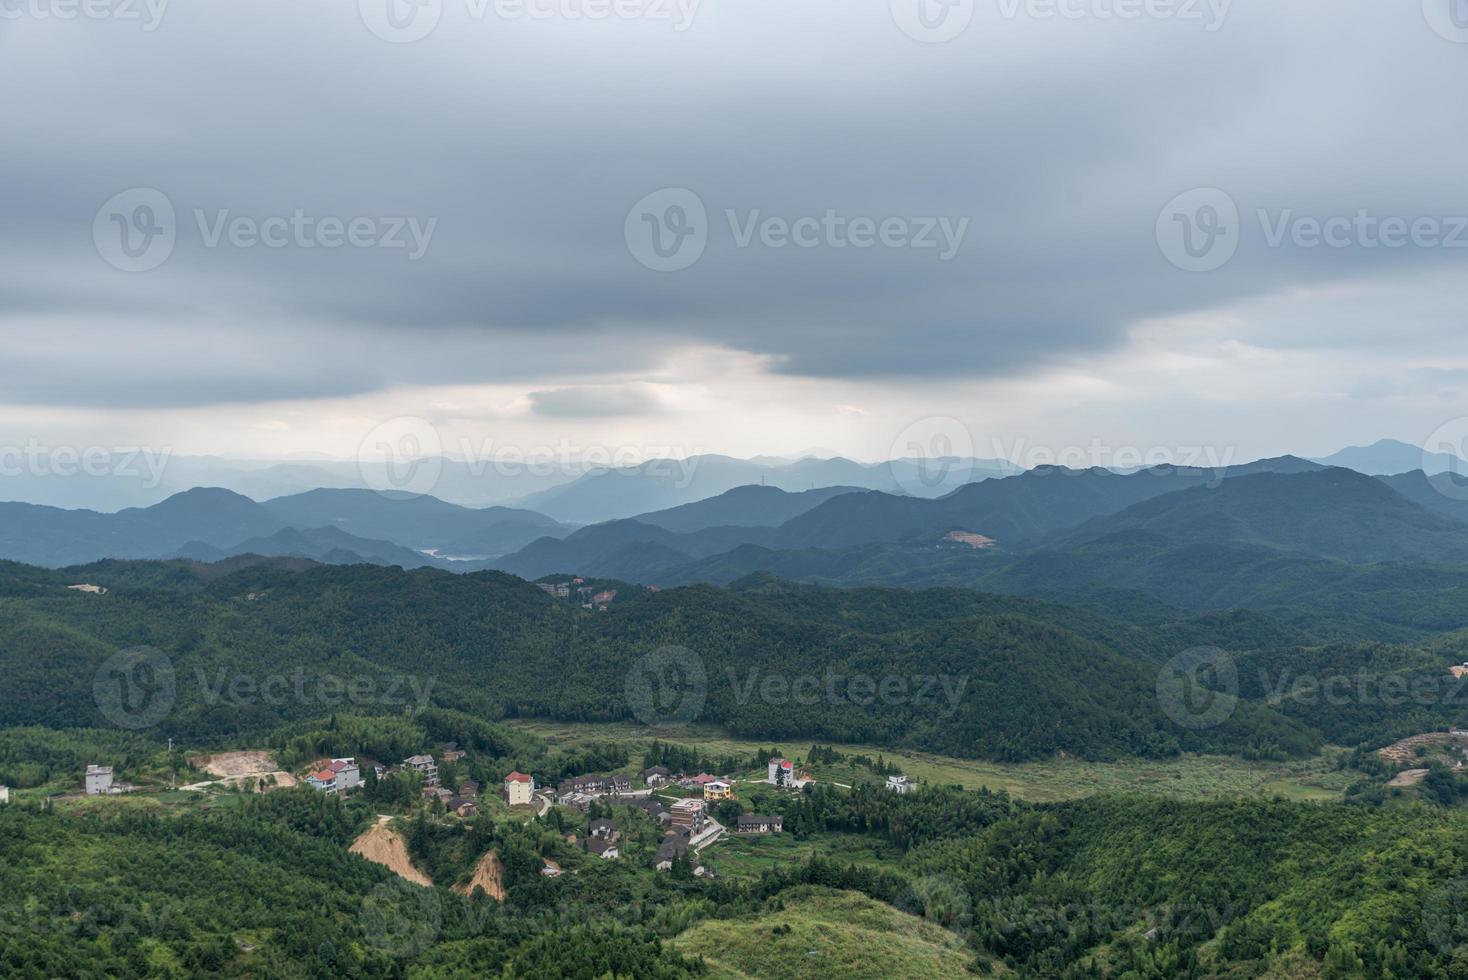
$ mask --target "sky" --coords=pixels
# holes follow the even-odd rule
[[[939,434],[956,452],[1011,457],[1016,446],[1219,447],[1241,459],[1292,451],[1311,456],[1389,436],[1420,444],[1468,414],[1468,124],[1468,0],[847,0],[345,0],[187,4],[165,0],[0,0],[0,331],[0,444],[167,447],[177,453],[352,457],[374,430],[422,419],[445,447],[589,448],[649,455],[835,453],[880,460]]]

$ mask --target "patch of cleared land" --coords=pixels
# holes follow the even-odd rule
[[[252,775],[262,775],[275,771],[280,768],[268,751],[236,751],[216,754],[191,760],[195,765],[214,776],[223,778]]]
[[[1386,784],[1393,787],[1410,786],[1423,782],[1430,769],[1422,768],[1420,769],[1411,769],[1400,772]]]
[[[391,817],[381,815],[377,822],[351,845],[349,851],[388,868],[409,882],[427,887],[432,885],[431,880],[411,863],[404,839],[388,826]]]
[[[1006,764],[866,745],[837,744],[833,746],[843,754],[879,756],[901,767],[904,773],[923,782],[960,785],[970,789],[985,787],[1035,802],[1053,802],[1115,792],[1137,792],[1182,799],[1198,799],[1225,796],[1280,796],[1298,800],[1339,801],[1352,776],[1335,770],[1327,756],[1288,761],[1251,761],[1225,756],[1186,756],[1164,760],[1134,759],[1104,763],[1062,759],[1016,764]],[[634,760],[640,760],[643,748],[655,739],[699,748],[711,756],[748,756],[761,749],[779,748],[791,757],[803,756],[815,739],[788,739],[776,744],[731,738],[720,729],[698,725],[655,729],[631,723],[575,723],[517,720],[507,722],[563,746],[598,740],[627,743]],[[869,770],[854,766],[810,766],[817,780],[843,783],[880,780]]]
[[[191,763],[218,778],[213,780],[194,783],[181,788],[191,790],[202,790],[213,785],[230,785],[249,782],[252,792],[257,782],[263,780],[268,788],[287,788],[295,786],[297,781],[293,775],[278,768],[278,764],[267,751],[239,751],[194,758]]]
[[[485,894],[502,904],[507,897],[503,884],[503,867],[495,851],[491,849],[479,862],[471,879],[468,883],[453,886],[452,890],[464,895],[472,895],[476,888],[482,888]]]
[[[1399,765],[1415,764],[1421,757],[1415,751],[1419,746],[1425,748],[1428,752],[1459,749],[1468,746],[1468,737],[1449,732],[1432,732],[1411,736],[1378,750],[1378,755],[1388,762]]]
[[[996,547],[997,542],[993,539],[981,534],[956,530],[950,532],[944,536],[943,540],[953,542],[965,544],[974,549],[984,549]]]
[[[735,878],[758,877],[763,871],[803,864],[817,855],[840,864],[892,868],[903,854],[899,849],[881,837],[846,833],[816,834],[805,840],[798,840],[790,833],[767,834],[725,834],[701,852],[701,859],[722,877]]]
[[[840,977],[844,980],[886,980],[890,978],[948,978],[966,975],[971,957],[960,937],[936,924],[876,902],[858,893],[806,887],[787,891],[781,897],[785,908],[742,919],[702,922],[670,941],[684,955],[702,955],[709,968],[709,975],[717,980],[758,977],[764,980],[791,980],[814,977]]]

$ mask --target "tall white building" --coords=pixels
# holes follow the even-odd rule
[[[103,795],[112,793],[113,781],[113,772],[110,766],[90,765],[86,768],[85,779],[85,791],[87,795]]]

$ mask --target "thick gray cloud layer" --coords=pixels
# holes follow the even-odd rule
[[[412,45],[380,40],[349,3],[168,4],[155,31],[122,19],[56,19],[64,0],[14,0],[0,26],[0,158],[7,178],[0,185],[0,403],[137,407],[271,401],[349,395],[401,386],[518,382],[537,388],[530,409],[544,416],[657,412],[658,402],[641,389],[556,386],[655,369],[672,348],[715,345],[767,356],[772,372],[904,384],[916,379],[1000,378],[1106,355],[1138,324],[1346,282],[1400,282],[1400,302],[1342,323],[1350,304],[1260,309],[1238,336],[1265,348],[1374,347],[1465,356],[1460,273],[1468,249],[1271,246],[1256,210],[1310,217],[1468,215],[1468,128],[1462,125],[1468,49],[1433,32],[1418,3],[1237,0],[1216,25],[1204,4],[1177,4],[1205,19],[1103,19],[1113,0],[1069,4],[1080,18],[1031,16],[1045,3],[979,2],[970,28],[947,44],[922,44],[899,29],[887,4],[765,0],[701,4],[686,31],[659,19],[477,18],[467,0],[442,0],[438,29]],[[1155,236],[1158,214],[1173,196],[1195,187],[1224,188],[1243,212],[1239,254],[1215,273],[1184,273],[1164,259]],[[159,189],[177,210],[176,247],[156,271],[128,273],[108,266],[93,243],[93,220],[104,201],[133,186]],[[708,212],[708,243],[697,263],[677,273],[648,270],[628,251],[623,228],[634,201],[668,186],[693,190]],[[946,248],[787,246],[738,241],[750,219],[825,217],[902,221],[910,233],[933,221],[964,232]],[[368,219],[379,238],[402,220],[403,247],[270,247],[210,238],[232,218],[254,225],[298,213],[307,221]]]

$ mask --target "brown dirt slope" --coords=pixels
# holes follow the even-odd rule
[[[424,886],[432,886],[431,880],[412,865],[404,839],[388,827],[388,817],[380,817],[378,822],[358,838],[351,846],[349,850],[369,860],[387,867],[407,881]]]
[[[505,902],[506,894],[503,884],[503,867],[495,851],[491,850],[485,854],[479,863],[471,880],[467,883],[454,886],[452,890],[465,895],[472,895],[475,888],[482,888],[486,895],[501,903]]]

